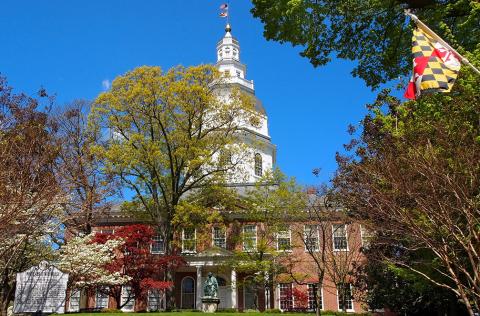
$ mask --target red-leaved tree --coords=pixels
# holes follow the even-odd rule
[[[292,295],[294,299],[295,304],[295,308],[304,309],[308,308],[308,293],[306,290],[302,290],[296,287],[294,289],[293,287]]]
[[[115,230],[114,234],[97,233],[93,242],[104,243],[108,240],[120,238],[125,242],[118,250],[118,254],[115,258],[106,268],[111,272],[117,272],[122,275],[130,277],[130,281],[126,284],[130,289],[122,301],[122,286],[109,286],[104,288],[105,294],[114,297],[116,304],[116,308],[120,309],[133,300],[146,295],[149,290],[155,290],[164,291],[173,287],[173,282],[167,280],[166,271],[177,268],[185,263],[180,255],[173,255],[151,254],[150,250],[153,238],[156,235],[154,229],[150,226],[142,224],[135,224],[121,227]]]

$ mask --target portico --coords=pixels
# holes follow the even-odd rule
[[[201,310],[202,306],[201,299],[204,295],[203,286],[209,272],[212,272],[217,279],[218,285],[218,297],[220,301],[218,308],[220,309],[231,308],[237,308],[238,304],[237,299],[237,275],[235,270],[227,266],[227,259],[232,257],[232,252],[219,248],[212,248],[197,254],[191,255],[185,258],[187,262],[187,266],[182,269],[195,273],[195,309]],[[187,306],[180,304],[180,308],[187,308]],[[184,274],[182,279],[190,277]],[[183,288],[182,290],[182,296],[184,295]]]

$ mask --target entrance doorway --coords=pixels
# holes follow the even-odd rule
[[[181,283],[181,308],[184,309],[194,309],[195,307],[195,280],[191,277],[186,276],[188,277],[183,278],[182,282]]]
[[[249,277],[244,279],[244,310],[258,310],[257,297],[257,293],[255,285],[252,277]]]

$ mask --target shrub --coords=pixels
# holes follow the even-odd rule
[[[217,312],[222,313],[236,313],[238,312],[236,308],[225,308],[223,309],[218,309]]]

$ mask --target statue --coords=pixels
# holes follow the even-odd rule
[[[206,297],[210,297],[217,298],[218,294],[218,284],[217,280],[213,275],[211,271],[210,273],[209,271],[208,276],[204,284],[204,296]]]

